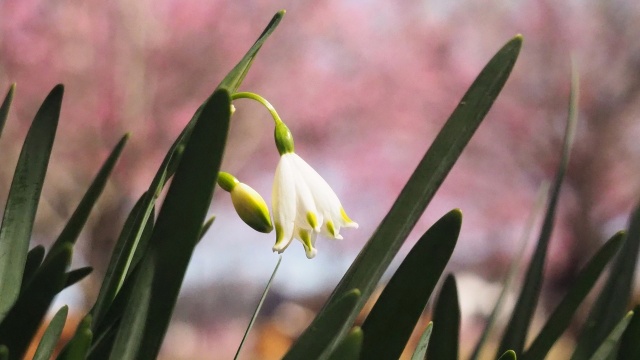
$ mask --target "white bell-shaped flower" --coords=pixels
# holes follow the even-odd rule
[[[293,145],[289,151],[283,151],[276,170],[272,193],[273,211],[276,234],[276,242],[272,250],[282,253],[295,238],[301,241],[305,248],[306,256],[310,259],[316,255],[315,242],[317,233],[321,232],[325,236],[335,239],[343,239],[339,232],[342,227],[358,228],[358,224],[354,222],[348,217],[335,193],[323,178],[299,156],[292,151]]]

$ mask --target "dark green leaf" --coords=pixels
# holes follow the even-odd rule
[[[64,244],[75,244],[76,241],[88,218],[94,206],[102,192],[113,169],[122,152],[130,134],[126,134],[120,140],[102,166],[69,220],[52,246],[44,261],[46,261],[56,254],[56,253]]]
[[[8,348],[4,345],[0,345],[0,360],[9,360],[9,352]]]
[[[583,328],[578,338],[572,360],[578,360],[585,359],[595,352],[596,348],[605,338],[624,315],[632,296],[634,275],[637,264],[637,259],[640,248],[640,204],[639,202],[630,218],[627,235],[620,251],[614,261],[606,282],[595,303],[591,309]]]
[[[125,278],[128,278],[132,272],[137,266],[140,262],[143,257],[146,253],[148,246],[149,241],[151,237],[155,223],[155,212],[156,214],[155,206],[152,206],[150,214],[140,235],[137,239],[139,240],[131,261],[127,270],[127,274]],[[137,222],[134,228],[137,228],[139,226]]]
[[[493,309],[486,322],[485,326],[469,360],[478,360],[481,352],[488,339],[501,311],[514,279],[518,273],[524,254],[527,245],[537,218],[544,208],[544,203],[548,192],[549,184],[545,181],[541,186],[538,192],[534,206],[527,220],[525,228],[522,237],[519,242],[520,247],[516,254],[513,258],[503,282],[503,286]]]
[[[575,69],[572,73],[568,115],[560,163],[551,189],[546,212],[539,238],[533,257],[526,273],[522,288],[509,322],[505,331],[498,351],[498,355],[510,349],[519,354],[523,351],[527,334],[537,303],[542,284],[542,280],[547,250],[555,219],[555,214],[561,187],[569,160],[570,152],[575,132],[577,121],[578,94],[579,82]]]
[[[314,322],[317,330],[317,336],[312,339],[307,339],[302,342],[296,342],[289,350],[282,360],[292,360],[323,359],[322,354],[326,352],[328,346],[334,342],[339,334],[339,329],[344,325],[344,320],[356,306],[361,292],[356,288],[342,295],[339,300],[333,303],[328,310],[317,316]]]
[[[63,289],[66,279],[66,270],[70,262],[72,254],[72,245],[67,244],[51,260],[42,266],[43,271],[39,272],[21,294],[16,302],[0,325],[0,344],[11,344],[10,359],[22,359],[23,355],[37,331],[45,316],[55,295]]]
[[[636,305],[633,311],[634,314],[623,335],[620,342],[620,347],[618,351],[618,360],[633,359],[640,359],[640,341],[637,340],[640,339],[640,305]]]
[[[389,212],[342,279],[325,305],[321,313],[330,307],[340,295],[353,288],[361,289],[362,295],[357,305],[344,323],[341,336],[348,330],[356,316],[372,293],[378,282],[439,187],[498,96],[514,65],[522,44],[522,36],[516,36],[503,47],[489,62],[481,72],[462,99],[436,138],[407,183]],[[298,341],[315,338],[317,329],[314,320]]]
[[[362,348],[362,358],[367,359],[377,358],[390,359],[395,359],[400,357],[432,293],[454,250],[460,230],[462,219],[462,213],[457,209],[446,214],[425,233],[410,251],[393,276],[381,294],[362,326],[365,336]]]
[[[161,209],[150,239],[148,250],[139,264],[143,273],[151,276],[138,276],[132,294],[132,298],[150,296],[154,299],[149,305],[144,327],[136,329],[144,334],[136,359],[155,359],[159,350],[171,316],[186,269],[199,236],[212,196],[225,145],[230,117],[230,98],[227,90],[217,90],[205,103],[194,127],[193,132],[185,146],[185,150]],[[134,312],[127,309],[120,326],[120,331],[132,332],[131,326],[139,323],[125,316]],[[132,358],[127,356],[119,359]],[[132,302],[127,307],[134,306]]]
[[[363,330],[359,327],[354,327],[339,344],[329,358],[329,360],[356,360],[360,359],[361,348],[363,340]]]
[[[509,350],[500,356],[498,360],[515,360],[517,359],[516,354],[513,350]]]
[[[96,332],[96,330],[101,323],[104,315],[107,311],[123,282],[133,255],[137,231],[143,220],[142,208],[145,203],[146,195],[143,195],[136,203],[126,219],[111,256],[110,261],[95,304],[91,312],[93,317],[93,331]]]
[[[139,226],[133,229],[134,235],[132,248],[136,250],[133,259],[129,258],[128,261],[134,264],[127,263],[127,275],[135,265],[141,258],[144,253],[144,249],[138,250],[141,241],[148,222],[151,218],[151,213],[156,199],[160,194],[169,178],[173,176],[178,167],[183,155],[186,142],[188,141],[198,118],[200,118],[203,111],[204,103],[195,113],[192,118],[175,141],[167,153],[150,186],[146,194],[141,214],[142,217],[139,222]],[[255,56],[268,37],[275,29],[284,15],[284,11],[281,11],[276,14],[258,39],[243,58],[222,81],[218,88],[225,88],[233,93],[239,87]],[[210,102],[211,96],[205,103]]]
[[[2,133],[8,114],[14,95],[16,85],[15,83],[11,85],[3,102],[0,106],[0,134]]]
[[[66,288],[73,285],[82,280],[87,276],[93,271],[93,267],[83,267],[68,272],[64,288]]]
[[[633,311],[629,311],[624,317],[623,319],[619,321],[613,329],[599,346],[593,355],[589,360],[609,360],[612,356],[615,358],[616,351],[618,347],[620,339],[621,338],[633,316]]]
[[[41,245],[37,245],[28,252],[25,264],[24,274],[21,289],[22,291],[28,285],[33,278],[42,262],[44,258],[45,252],[45,248]]]
[[[625,237],[625,233],[621,231],[616,234],[596,253],[579,274],[570,289],[551,315],[546,323],[534,341],[521,358],[528,360],[543,359],[560,336],[569,326],[578,307],[590,291],[604,269],[611,259],[617,252]]]
[[[445,359],[458,360],[459,343],[460,311],[455,279],[453,275],[448,275],[444,283],[441,292],[435,304],[433,318],[434,328],[431,336],[430,345],[427,351],[427,359],[432,360]]]
[[[44,333],[34,355],[33,360],[49,360],[53,354],[65,324],[68,312],[68,306],[65,305],[55,314]]]
[[[116,335],[111,353],[109,359],[114,360],[137,359],[144,336],[145,324],[148,318],[151,301],[151,291],[143,291],[137,292],[133,292],[138,296],[132,296],[124,311],[123,320]],[[154,268],[150,266],[141,266],[136,278],[136,284],[148,284],[153,282],[154,273]],[[140,358],[144,357],[143,354]]]
[[[92,317],[89,313],[80,322],[73,337],[65,347],[61,353],[57,358],[59,360],[80,360],[85,359],[89,349],[90,348],[93,335],[91,329],[91,321]]]
[[[426,355],[431,335],[433,327],[433,322],[429,322],[428,326],[422,334],[414,352],[410,360],[422,360],[426,359]]]
[[[38,111],[28,132],[20,154],[7,200],[0,230],[0,295],[0,321],[3,320],[19,296],[32,228],[57,127],[63,93],[63,85],[57,85],[49,94]]]
[[[235,93],[244,79],[256,55],[266,40],[276,28],[282,19],[285,13],[285,10],[281,10],[276,13],[257,40],[241,60],[228,74],[219,85],[218,88],[223,88],[228,90],[230,94]]]

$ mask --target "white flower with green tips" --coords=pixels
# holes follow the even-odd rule
[[[276,242],[272,250],[282,253],[290,244],[294,238],[300,240],[304,246],[307,258],[311,259],[316,256],[315,242],[318,232],[332,239],[343,239],[339,232],[342,227],[349,228],[357,228],[358,224],[354,222],[348,217],[335,193],[327,183],[318,173],[293,151],[293,140],[289,131],[283,122],[278,122],[275,131],[276,144],[281,155],[275,174],[272,197],[272,207],[276,232]]]

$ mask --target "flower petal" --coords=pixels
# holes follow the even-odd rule
[[[315,244],[317,234],[315,231],[311,231],[304,229],[297,229],[297,237],[302,243],[305,249],[305,252],[308,259],[311,259],[315,257],[317,253],[317,251],[314,246]]]
[[[281,253],[289,244],[293,238],[294,224],[296,213],[297,202],[296,197],[295,174],[294,169],[286,158],[282,156],[277,166],[274,180],[272,194],[272,203],[274,220],[276,231],[276,242],[272,250]]]

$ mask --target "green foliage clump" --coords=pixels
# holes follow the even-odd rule
[[[214,219],[205,219],[219,172],[231,115],[231,101],[257,53],[285,13],[278,12],[248,52],[204,102],[167,153],[147,191],[142,194],[128,216],[116,244],[96,302],[77,327],[76,332],[57,358],[61,359],[156,359],[193,250]],[[354,326],[355,318],[371,296],[384,273],[496,99],[510,75],[522,45],[522,36],[516,36],[500,49],[480,73],[429,148],[392,207],[314,320],[285,355],[284,359],[399,359],[455,248],[463,216],[457,208],[444,215],[418,240],[391,278],[361,326]],[[75,242],[127,142],[128,134],[120,140],[99,171],[82,200],[49,251],[40,246],[27,249],[57,127],[64,89],[60,84],[51,91],[37,113],[26,138],[17,164],[0,228],[0,359],[22,359],[56,294],[87,276],[91,268],[69,269]],[[639,312],[627,312],[640,238],[640,209],[633,214],[628,230],[613,235],[584,267],[571,288],[528,347],[525,342],[540,293],[544,265],[562,181],[567,165],[577,117],[577,75],[573,75],[565,139],[558,171],[551,187],[538,243],[528,268],[520,294],[495,357],[501,359],[543,359],[570,323],[575,312],[609,263],[613,268],[582,330],[572,359],[640,359],[637,337],[640,330]],[[448,273],[435,303],[433,321],[426,327],[411,359],[458,359],[460,314],[455,276]],[[69,312],[66,306],[56,312],[38,346],[34,359],[50,359]],[[471,358],[478,359],[501,303],[500,299]],[[11,86],[0,108],[0,131],[5,123],[16,86]],[[164,190],[167,194],[156,216],[155,201]],[[512,270],[504,283],[511,284]]]

